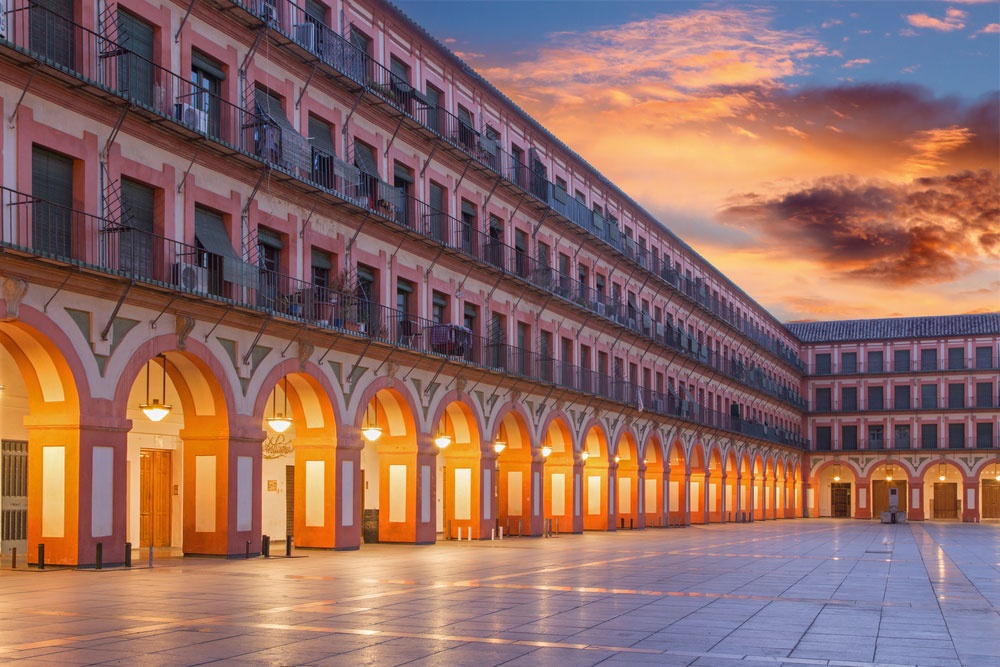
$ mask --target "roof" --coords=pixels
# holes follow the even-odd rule
[[[789,332],[805,343],[928,338],[973,335],[1000,335],[1000,313],[977,314],[836,321],[789,323],[785,325]]]

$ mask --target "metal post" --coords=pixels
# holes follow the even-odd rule
[[[13,549],[12,547],[12,569],[16,569],[17,565],[17,550],[15,546]]]
[[[270,542],[270,535],[262,535],[262,554],[264,558],[269,558]]]
[[[293,537],[292,535],[287,535],[286,538],[286,555],[285,553],[286,558],[291,556],[292,553]]]
[[[251,542],[250,540],[247,540],[245,546],[245,559],[249,559],[250,552]]]
[[[95,569],[101,570],[103,565],[103,542],[96,542],[96,550]]]
[[[38,561],[38,570],[45,570],[45,547],[44,543],[39,543],[37,547]]]
[[[153,568],[153,547],[151,544],[148,548],[148,564],[149,568]]]
[[[132,568],[132,545],[130,542],[126,542],[124,555],[125,559],[125,567]]]

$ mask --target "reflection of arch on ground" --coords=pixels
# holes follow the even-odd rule
[[[732,447],[725,453],[725,501],[723,509],[726,521],[734,521],[739,519],[738,513],[740,488],[740,466],[737,453]]]
[[[573,446],[571,431],[565,417],[561,416],[550,420],[541,435],[543,447],[550,447],[551,451],[548,456],[544,456],[543,465],[544,479],[543,483],[544,517],[551,520],[551,527],[554,532],[575,532],[579,530],[575,516],[576,496],[580,478],[577,467],[577,456]]]
[[[774,462],[775,476],[775,492],[776,498],[775,519],[784,519],[787,515],[787,500],[788,498],[785,468],[785,462],[780,458],[775,458]]]
[[[642,526],[639,511],[639,471],[641,463],[635,437],[631,430],[626,430],[620,437],[615,455],[617,460],[616,471],[616,498],[615,511],[619,528],[633,528]]]
[[[437,475],[438,483],[436,505],[437,531],[447,539],[472,536],[476,539],[488,538],[493,525],[493,499],[492,486],[493,456],[483,457],[483,449],[486,445],[476,416],[471,407],[455,395],[448,397],[433,422],[432,433],[435,439],[444,435],[450,442],[437,453]],[[489,492],[484,494],[484,486]]]
[[[610,450],[606,434],[599,423],[594,423],[583,433],[582,450],[588,454],[583,467],[583,530],[606,530],[614,528],[613,522],[609,522],[609,490]]]
[[[497,456],[497,494],[498,502],[497,515],[499,526],[505,534],[532,534],[532,502],[531,483],[534,457],[528,424],[529,419],[522,405],[511,403],[501,409],[495,439],[505,443],[505,447]]]
[[[754,453],[751,460],[751,493],[749,501],[752,512],[753,520],[764,520],[765,516],[764,509],[764,476],[766,473],[764,466],[764,460],[760,453]]]
[[[35,562],[38,543],[45,542],[47,562],[70,565],[94,561],[95,530],[124,542],[124,513],[114,507],[113,495],[104,494],[93,498],[90,487],[82,490],[79,486],[92,479],[91,472],[101,476],[92,481],[95,489],[123,489],[125,477],[124,447],[111,441],[104,431],[124,426],[97,414],[81,414],[81,401],[90,403],[85,370],[64,333],[32,308],[21,306],[19,320],[0,322],[0,342],[13,368],[4,368],[5,417],[10,409],[16,418],[4,432],[4,439],[27,440],[27,473],[26,542],[19,548],[27,550],[28,562]],[[109,554],[111,563],[120,560],[124,549],[117,545]]]
[[[688,477],[687,460],[681,440],[674,439],[670,444],[667,450],[667,459],[669,467],[668,494],[668,525],[687,525],[690,521],[688,511],[688,498],[687,481]]]
[[[752,491],[753,487],[752,480],[752,467],[750,455],[745,451],[739,454],[739,469],[737,493],[737,506],[736,510],[739,521],[752,519]]]
[[[662,446],[661,442],[656,435],[651,435],[647,441],[644,450],[645,470],[643,488],[639,491],[644,494],[643,509],[645,513],[643,525],[647,527],[661,527],[665,525],[666,519],[664,500],[664,478],[665,470]]]

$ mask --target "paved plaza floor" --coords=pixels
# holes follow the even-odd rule
[[[846,665],[1000,665],[1000,525],[952,523],[881,524],[850,520],[815,519],[630,531],[489,542],[444,542],[433,546],[367,545],[354,552],[295,551],[297,557],[243,560],[157,558],[154,567],[95,570],[0,570],[0,665],[234,666],[279,665],[435,665],[485,667],[493,665]]]

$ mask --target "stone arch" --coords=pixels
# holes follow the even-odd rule
[[[456,392],[449,392],[443,396],[431,422],[431,434],[439,448],[436,457],[438,484],[435,511],[437,518],[436,530],[448,539],[474,537],[478,539],[488,538],[493,527],[494,500],[492,476],[494,465],[493,452],[486,456],[487,441],[483,436],[481,415]]]
[[[571,428],[569,422],[561,416],[547,421],[541,433],[542,460],[543,468],[542,490],[543,496],[543,518],[550,521],[552,532],[576,532],[580,530],[578,517],[580,475],[577,470],[582,460],[577,453]]]
[[[662,442],[659,435],[655,431],[651,431],[647,436],[644,446],[642,447],[644,466],[643,484],[639,491],[643,496],[643,508],[644,512],[643,523],[644,527],[662,527],[666,524],[665,493],[664,484],[666,472]]]
[[[668,496],[668,525],[686,525],[690,523],[688,480],[688,458],[684,445],[679,436],[675,436],[667,447],[668,484],[667,488]]]
[[[509,402],[497,411],[493,424],[496,439],[502,439],[506,444],[504,448],[496,457],[497,492],[498,502],[497,515],[500,529],[506,534],[534,534],[535,524],[541,530],[540,512],[533,512],[533,473],[541,467],[535,460],[531,431],[531,417],[521,402]]]
[[[640,470],[646,466],[640,457],[639,449],[634,431],[630,428],[626,428],[620,434],[615,449],[614,461],[616,498],[615,499],[615,512],[618,528],[633,528],[642,527],[643,512],[640,511]]]
[[[689,520],[691,524],[708,524],[707,475],[707,458],[704,445],[700,439],[696,439],[692,443],[689,451],[688,466]]]
[[[707,451],[706,474],[707,516],[708,522],[723,522],[725,518],[724,506],[725,502],[724,468],[721,448],[718,442],[710,444]]]
[[[586,452],[586,459],[583,466],[582,478],[582,522],[584,530],[606,530],[614,528],[614,501],[612,497],[613,475],[610,446],[606,430],[599,420],[591,420],[588,427],[581,434],[581,452]]]

